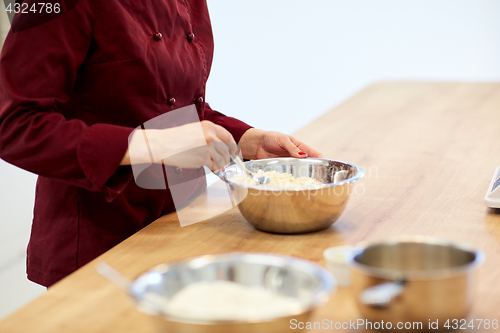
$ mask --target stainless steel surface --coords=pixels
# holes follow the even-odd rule
[[[407,329],[408,332],[427,331],[429,321],[434,322],[439,319],[439,329],[431,331],[448,331],[443,325],[449,320],[466,318],[472,305],[474,293],[474,271],[484,260],[484,254],[468,245],[458,242],[426,237],[406,237],[363,246],[352,252],[348,262],[351,268],[353,291],[361,314],[367,319],[374,322],[391,322],[394,330],[398,322],[423,322],[423,329]],[[396,281],[400,283],[401,291],[387,286],[394,286]],[[372,299],[366,299],[366,292],[371,293]]]
[[[139,308],[152,316],[161,331],[170,332],[194,332],[241,333],[290,332],[290,319],[294,318],[300,321],[305,321],[317,306],[325,304],[336,287],[334,278],[326,269],[314,263],[293,257],[258,253],[229,253],[218,255],[209,255],[170,264],[163,264],[155,267],[138,277],[132,284],[130,288],[131,295],[137,300]],[[290,316],[276,318],[272,320],[247,322],[237,321],[206,321],[189,318],[189,313],[184,317],[172,316],[167,313],[159,311],[144,298],[144,294],[155,294],[167,301],[180,290],[190,284],[200,281],[224,280],[236,282],[248,286],[261,286],[279,294],[300,299],[304,304],[303,312],[290,314]]]
[[[348,163],[327,159],[308,158],[304,159],[286,158],[276,158],[244,162],[249,171],[257,172],[260,168],[264,171],[275,171],[281,173],[289,173],[296,177],[311,177],[320,181],[323,185],[319,186],[292,188],[264,187],[254,186],[238,183],[232,180],[233,176],[243,172],[237,165],[228,166],[225,171],[225,177],[230,186],[234,198],[241,213],[249,223],[259,230],[276,233],[287,233],[285,234],[312,232],[324,229],[332,225],[339,217],[345,209],[350,195],[352,183],[364,176],[363,170],[357,166]]]
[[[250,176],[258,185],[268,184],[270,180],[269,179],[266,175],[259,177],[253,172],[247,169],[240,157],[236,155],[230,157],[232,158],[232,159],[240,168],[242,170]]]

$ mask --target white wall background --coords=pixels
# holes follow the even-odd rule
[[[208,0],[212,20],[216,46],[214,63],[207,89],[207,100],[215,109],[248,122],[256,127],[291,133],[371,83],[388,80],[500,81],[500,1],[494,0],[274,0],[232,1]],[[29,237],[34,191],[35,176],[0,161],[0,319],[43,292],[43,288],[29,282],[25,278],[25,248]],[[0,39],[9,28],[5,23],[5,12],[0,11]]]
[[[246,121],[257,127],[292,132],[371,83],[383,80],[443,80],[462,81],[477,80],[500,80],[500,1],[492,0],[277,0],[227,1],[208,0],[215,38],[215,58],[207,89],[207,100],[212,107]]]

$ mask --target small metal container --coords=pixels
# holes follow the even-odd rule
[[[235,182],[232,177],[243,172],[236,164],[226,168],[224,176],[230,186],[233,197],[241,213],[246,220],[257,229],[268,232],[290,234],[312,232],[328,228],[339,218],[346,206],[352,190],[351,184],[364,176],[364,172],[360,167],[347,163],[328,159],[312,158],[301,159],[291,158],[275,158],[245,162],[245,166],[251,171],[256,172],[261,169],[265,171],[275,171],[279,173],[288,173],[296,177],[311,177],[321,182],[322,186],[287,188],[254,186]]]
[[[293,257],[260,253],[229,253],[217,255],[208,255],[174,263],[156,266],[133,281],[129,290],[130,294],[137,300],[139,310],[151,315],[160,332],[181,333],[277,333],[290,332],[290,320],[306,321],[317,306],[326,304],[331,293],[335,291],[336,287],[335,279],[327,270],[320,266],[311,262]],[[298,299],[304,304],[302,312],[292,313],[288,316],[258,321],[215,321],[199,320],[190,317],[188,312],[185,317],[173,316],[159,309],[157,303],[166,302],[183,288],[193,283],[203,281],[208,282],[221,280],[234,282],[247,286],[256,287],[262,287],[278,294]]]
[[[361,314],[380,331],[394,331],[399,323],[403,323],[405,332],[433,331],[431,332],[450,331],[444,326],[447,322],[451,327],[454,319],[460,320],[466,317],[472,307],[474,292],[474,271],[484,260],[484,253],[460,242],[424,237],[402,238],[366,245],[352,251],[348,259],[352,275],[351,285]],[[383,321],[385,326],[379,325]]]

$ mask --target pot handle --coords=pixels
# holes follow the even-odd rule
[[[359,298],[360,302],[366,305],[376,308],[387,308],[392,300],[403,292],[406,282],[407,281],[396,281],[394,282],[389,282],[370,287],[362,291]]]

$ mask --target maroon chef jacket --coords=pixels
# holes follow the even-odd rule
[[[0,61],[0,157],[6,161],[38,175],[32,230],[27,255],[27,273],[30,280],[46,286],[51,285],[117,244],[162,215],[174,209],[169,190],[146,190],[135,185],[130,166],[118,166],[127,149],[128,137],[134,128],[163,113],[195,103],[200,117],[218,124],[229,130],[237,142],[250,125],[212,110],[203,100],[213,54],[213,40],[209,16],[205,0],[163,0],[149,1],[127,0],[74,0],[63,2],[63,15],[32,24],[27,14],[17,14],[3,46]],[[201,170],[182,170],[186,179],[200,174]],[[201,180],[199,187],[206,186]]]

